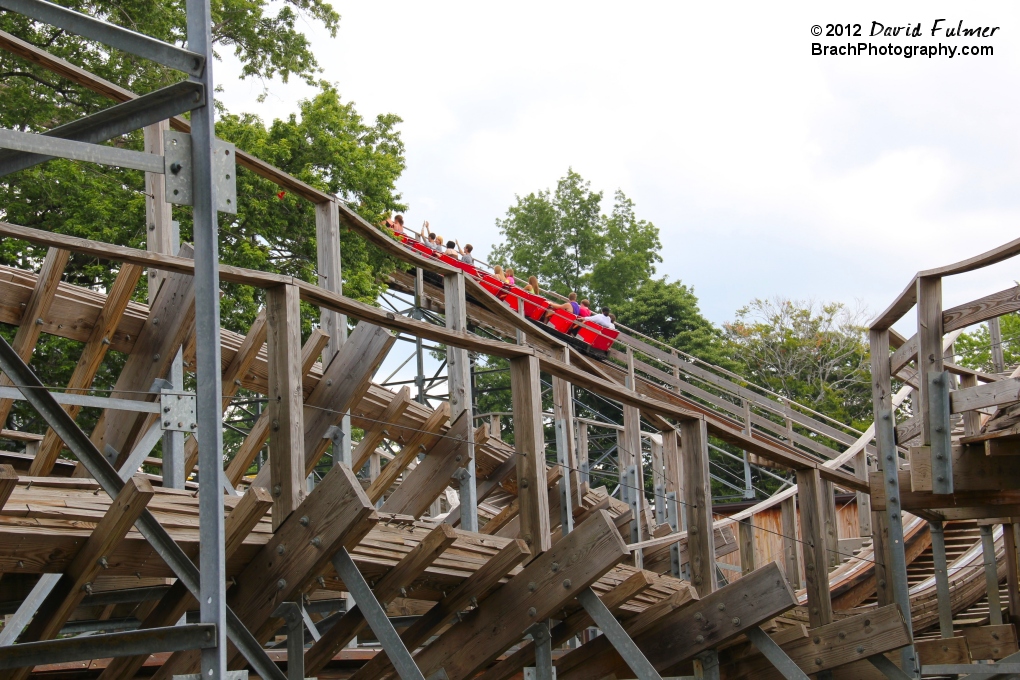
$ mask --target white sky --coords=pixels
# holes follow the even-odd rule
[[[333,2],[343,19],[336,40],[308,27],[325,74],[367,119],[388,111],[401,116],[408,168],[399,182],[411,226],[428,219],[440,234],[474,244],[483,258],[499,237],[494,222],[519,195],[553,186],[570,165],[610,198],[618,187],[636,202],[638,216],[658,225],[664,245],[659,272],[694,286],[707,317],[720,324],[752,298],[774,295],[865,303],[873,313],[885,308],[915,271],[959,260],[1018,237],[1020,115],[1020,3],[806,3],[548,2],[539,3]],[[941,39],[947,45],[991,44],[993,57],[811,57],[811,43],[844,44],[848,39],[811,37],[812,24],[861,23],[866,36],[874,20],[889,25],[921,22],[925,34],[937,17],[951,24],[1001,26],[992,39]],[[234,112],[255,111],[266,121],[295,112],[297,101],[313,94],[305,85],[272,83],[268,101],[258,104],[261,83],[236,80],[237,68],[228,61],[216,66],[222,101]],[[1020,276],[1016,266],[1008,264],[945,282],[946,307],[1005,288]],[[933,44],[939,39],[871,38],[877,44]]]

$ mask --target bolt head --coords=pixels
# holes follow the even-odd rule
[[[570,579],[565,579],[562,584],[564,588],[568,589],[571,587],[572,583]]]
[[[537,615],[537,611],[535,607],[530,607],[528,610],[528,616],[530,617],[534,617]]]
[[[695,641],[699,644],[704,643],[705,639],[703,635],[700,634],[696,636]]]

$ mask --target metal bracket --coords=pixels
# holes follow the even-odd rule
[[[193,205],[192,148],[191,134],[171,130],[164,132],[165,189],[167,201],[173,204],[186,205]],[[213,157],[213,183],[215,187],[216,207],[218,211],[233,214],[237,213],[235,151],[234,145],[217,138],[214,142]]]
[[[936,372],[928,372],[927,381],[929,400],[929,424],[931,443],[931,462],[932,490],[934,494],[953,494],[952,446],[951,435],[949,375],[948,371]]]
[[[194,393],[181,393],[163,389],[160,393],[160,408],[161,428],[165,431],[195,432],[197,428],[197,399]]]
[[[300,604],[293,602],[282,602],[274,611],[272,616],[283,618],[287,626],[287,672],[288,680],[304,680],[304,623]]]

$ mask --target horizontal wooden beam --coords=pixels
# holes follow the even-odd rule
[[[1015,286],[949,309],[943,312],[944,333],[986,321],[1013,312],[1020,311],[1020,286]]]
[[[960,413],[985,408],[1002,406],[1020,401],[1020,378],[1010,378],[1005,380],[949,391],[951,413]]]
[[[1000,515],[1008,515],[1015,514],[1008,509],[1020,505],[1020,489],[1005,489],[956,492],[952,494],[934,494],[929,491],[913,491],[911,487],[910,470],[900,470],[899,475],[899,484],[900,488],[899,507],[904,511],[927,510],[938,510],[959,508],[1003,506]],[[881,472],[871,472],[869,478],[871,489],[872,510],[887,510],[887,496]]]

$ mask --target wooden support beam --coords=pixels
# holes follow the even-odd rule
[[[796,504],[796,495],[781,501],[780,507],[783,554],[783,562],[787,579],[793,589],[801,588],[801,569],[800,564]]]
[[[448,431],[417,465],[413,471],[406,475],[404,480],[386,500],[380,509],[384,512],[420,517],[451,482],[456,471],[464,466],[468,457],[468,445],[474,438],[469,411],[461,411],[460,416],[456,418]]]
[[[828,570],[829,563],[827,555],[824,532],[824,524],[825,511],[823,506],[822,483],[817,470],[804,470],[797,473],[798,491],[800,506],[800,522],[804,544],[804,558],[809,620],[812,628],[828,624],[832,622],[832,605],[829,587]]]
[[[70,251],[50,247],[44,260],[36,286],[22,314],[22,319],[11,345],[24,362],[29,363],[39,338],[43,322],[48,313],[70,255]],[[14,402],[12,399],[0,399],[0,426],[6,423]],[[11,386],[15,384],[5,374],[0,376],[0,386]]]
[[[981,385],[976,385],[976,378],[972,381],[974,385],[962,387],[961,389],[950,392],[951,413],[964,413],[975,410],[1012,404],[1020,400],[1020,378],[1009,378],[1007,379]]]
[[[515,445],[517,464],[518,496],[520,500],[520,517],[521,537],[536,557],[551,548],[551,527],[548,502],[539,361],[534,357],[523,357],[511,360],[510,365]]]
[[[372,482],[366,493],[373,503],[377,502],[397,480],[400,475],[420,453],[425,453],[441,441],[442,428],[449,418],[449,404],[445,402],[430,414],[424,425],[401,447],[399,454],[390,461],[382,469],[379,477]]]
[[[401,638],[407,648],[412,650],[418,647],[450,620],[455,615],[470,605],[473,599],[481,603],[496,588],[504,577],[530,554],[525,543],[517,538],[508,544],[450,593],[438,602],[401,634]],[[395,674],[384,649],[353,674],[349,680],[386,680]]]
[[[222,406],[224,413],[232,402],[232,398],[241,386],[244,379],[266,341],[267,333],[265,308],[262,308],[244,338],[240,346],[223,373],[221,382],[224,395]],[[197,438],[192,437],[185,441],[185,462],[184,475],[186,479],[191,473],[198,460],[198,443]],[[233,487],[239,482],[239,477],[237,481],[231,480]]]
[[[142,267],[131,264],[123,264],[118,274],[86,342],[67,387],[67,393],[83,393],[90,388],[111,344],[111,340],[118,327],[143,271]],[[46,476],[50,474],[62,447],[62,442],[53,429],[49,427],[29,471],[30,476]],[[78,406],[67,405],[63,407],[72,418],[76,418],[80,410]]]
[[[225,519],[224,525],[225,547],[225,558],[229,559],[241,546],[244,540],[272,506],[272,499],[268,491],[258,487],[249,487],[249,489]],[[188,610],[198,605],[182,582],[178,579],[144,617],[140,629],[156,628],[175,625]],[[97,680],[116,680],[135,677],[149,657],[148,653],[134,656],[113,658]],[[197,550],[188,556],[193,559],[197,558]]]
[[[812,674],[901,648],[911,641],[901,614],[896,605],[887,605],[874,611],[845,618],[827,625],[810,629],[808,637],[800,637],[780,645],[784,652],[807,674]],[[732,664],[725,664],[721,670],[727,680],[783,680],[783,675],[759,653],[742,659]]]
[[[600,598],[609,611],[616,616],[624,604],[654,585],[655,574],[642,570],[636,572],[623,582],[605,594]],[[495,664],[479,676],[475,680],[506,680],[521,672],[525,667],[535,665],[535,645],[529,642],[524,644],[521,648]],[[551,643],[554,648],[559,646],[585,628],[594,624],[585,609],[580,609],[561,621],[550,631]]]
[[[360,471],[376,449],[388,435],[389,431],[411,403],[409,386],[404,386],[392,400],[378,420],[370,429],[366,429],[364,436],[352,453],[353,466],[351,470]]]
[[[271,615],[281,603],[298,601],[314,580],[328,568],[330,559],[342,545],[351,551],[367,534],[379,519],[374,507],[368,500],[355,476],[344,466],[334,466],[306,498],[299,508],[288,517],[242,572],[235,577],[235,584],[228,593],[228,604],[240,620],[261,644],[269,639],[278,628],[279,620]],[[174,674],[185,674],[197,667],[200,659],[198,652],[177,652],[164,663],[153,680],[170,680]],[[233,668],[242,667],[245,661],[233,647],[228,655],[228,664]]]
[[[635,642],[655,668],[665,675],[682,674],[684,664],[702,652],[715,649],[746,630],[786,611],[795,604],[795,597],[778,565],[770,563],[735,582],[663,617],[658,624],[635,637]],[[589,661],[557,676],[559,680],[598,680],[614,673],[619,677],[627,677],[627,665],[604,636],[600,636],[580,648],[591,647],[596,653],[589,657]],[[557,662],[557,668],[569,663],[568,659],[580,650],[575,650]]]
[[[266,414],[270,421],[270,489],[274,500],[272,515],[274,531],[305,499],[303,400],[300,329],[300,302],[297,289],[293,286],[279,286],[267,290],[266,302],[269,385]]]
[[[408,586],[452,545],[458,536],[456,530],[445,524],[440,524],[381,578],[373,589],[374,596],[384,608],[391,600],[400,594],[400,590]],[[337,652],[355,638],[367,623],[361,608],[355,605],[318,639],[305,654],[305,673],[318,673],[333,657]]]
[[[919,402],[917,415],[921,418],[921,445],[931,445],[932,437],[929,420],[930,396],[927,377],[931,372],[942,372],[944,360],[942,342],[943,331],[942,316],[942,287],[941,278],[918,278],[917,283],[917,313],[918,335]]]
[[[304,403],[303,419],[304,425],[304,474],[308,474],[321,457],[329,442],[324,436],[329,427],[339,422],[343,415],[366,394],[371,385],[371,377],[396,339],[385,330],[370,324],[359,324],[339,352],[324,370],[322,376]],[[235,486],[249,467],[268,436],[271,422],[265,411],[252,429],[227,469],[227,477]],[[314,361],[321,340],[314,342],[310,337],[303,351],[303,362],[310,366]],[[264,465],[253,483],[269,488],[271,465]]]
[[[830,568],[840,565],[841,560],[839,549],[838,522],[835,505],[835,489],[830,481],[822,481],[821,485],[824,515],[822,528],[825,543],[827,564]]]
[[[998,507],[1002,509],[986,517],[1009,516],[1019,514],[1013,511],[1020,503],[1020,489],[1012,488],[999,488],[991,490],[980,490],[960,491],[950,494],[935,494],[929,491],[913,491],[910,487],[910,470],[903,470],[899,472],[900,495],[900,509],[907,511],[936,510],[944,510],[956,508],[991,508]],[[880,472],[872,472],[870,476],[872,505],[875,510],[887,510],[886,486]]]
[[[961,628],[961,633],[966,639],[973,660],[998,660],[1018,652],[1017,636],[1014,624],[1001,624]]]
[[[425,676],[430,677],[441,669],[445,671],[450,680],[465,680],[490,663],[509,647],[519,641],[522,631],[535,622],[546,620],[583,589],[587,587],[627,556],[627,549],[608,514],[602,511],[581,524],[571,533],[533,560],[508,583],[488,598],[484,604],[463,618],[443,634],[441,638],[418,654],[415,660]]]
[[[755,560],[753,516],[745,520],[738,522],[738,539],[739,543],[741,572],[744,576],[756,570]]]
[[[1006,566],[1006,579],[1010,620],[1020,617],[1020,585],[1018,567],[1018,559],[1016,535],[1016,524],[1008,522],[1003,524],[1003,534],[1004,554]]]
[[[996,319],[1000,316],[1014,312],[1020,311],[1020,286],[1015,286],[943,311],[943,325],[946,333],[986,321]]]
[[[141,477],[132,477],[126,483],[92,533],[75,555],[61,579],[43,602],[32,621],[20,638],[22,642],[36,642],[55,638],[83,599],[89,593],[96,578],[109,563],[113,550],[131,528],[155,493],[148,481]],[[9,680],[25,680],[31,673],[31,667],[10,671]]]
[[[7,501],[10,497],[17,485],[18,480],[18,476],[14,469],[11,465],[4,464],[0,464],[0,510],[2,510]]]
[[[194,277],[174,272],[166,277],[149,312],[148,318],[137,338],[110,396],[121,398],[151,401],[153,396],[148,393],[155,380],[165,376],[177,352],[182,346],[193,324],[195,309]],[[130,453],[136,439],[155,418],[134,412],[105,410],[101,416],[91,436],[92,441],[101,452],[109,445],[120,454],[114,466],[119,468]],[[180,252],[184,259],[192,263],[190,246],[183,246]],[[88,475],[80,463],[76,469],[76,476]]]
[[[687,518],[689,569],[692,583],[701,597],[705,597],[718,588],[713,541],[713,520],[709,471],[709,457],[707,427],[704,419],[688,420],[681,421],[679,429],[682,449],[683,489]]]

